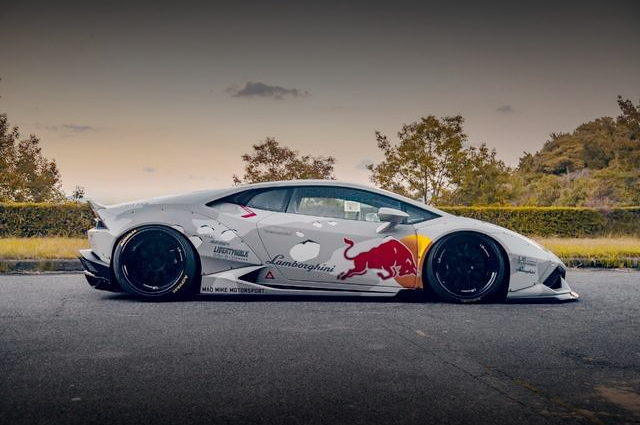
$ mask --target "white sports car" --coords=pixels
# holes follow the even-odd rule
[[[323,180],[304,180],[264,183],[191,193],[105,207],[90,201],[96,216],[96,226],[88,231],[91,249],[82,250],[80,255],[88,282],[97,289],[124,291],[148,299],[162,299],[195,293],[229,295],[250,294],[307,295],[393,296],[404,290],[429,290],[446,301],[461,302],[508,299],[541,299],[570,300],[578,298],[565,281],[565,266],[554,254],[530,239],[504,228],[484,222],[455,216],[390,192],[360,185]]]

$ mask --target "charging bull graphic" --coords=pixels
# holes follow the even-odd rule
[[[406,246],[396,239],[393,238],[385,239],[383,243],[367,251],[357,254],[352,257],[348,255],[348,251],[354,246],[354,242],[344,237],[344,242],[348,245],[343,254],[345,259],[353,261],[353,268],[337,276],[338,279],[343,280],[358,275],[364,275],[369,269],[380,270],[377,274],[382,280],[409,275],[417,275],[417,270],[412,252]]]

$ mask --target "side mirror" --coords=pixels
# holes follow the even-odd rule
[[[401,223],[410,216],[406,213],[396,209],[386,207],[380,207],[377,214],[378,214],[379,220],[384,223],[376,229],[377,233],[381,233],[391,231],[399,224]]]

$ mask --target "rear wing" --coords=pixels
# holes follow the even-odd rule
[[[103,218],[100,213],[100,210],[105,210],[106,206],[91,200],[87,201],[93,212],[95,216],[94,220],[97,228],[106,228],[106,226],[103,221]]]
[[[103,209],[107,208],[103,205],[91,200],[87,200],[88,203],[95,214],[98,215],[98,211],[102,209]]]

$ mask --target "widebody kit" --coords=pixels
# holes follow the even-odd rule
[[[91,202],[96,218],[96,227],[88,231],[91,248],[80,252],[88,282],[97,289],[124,290],[144,298],[157,299],[194,293],[224,295],[255,294],[302,295],[395,296],[399,291],[428,289],[445,300],[463,302],[502,299],[542,299],[569,300],[579,298],[566,283],[564,265],[556,256],[532,240],[499,226],[453,215],[386,191],[349,183],[304,180],[266,183],[193,193],[105,207]]]

